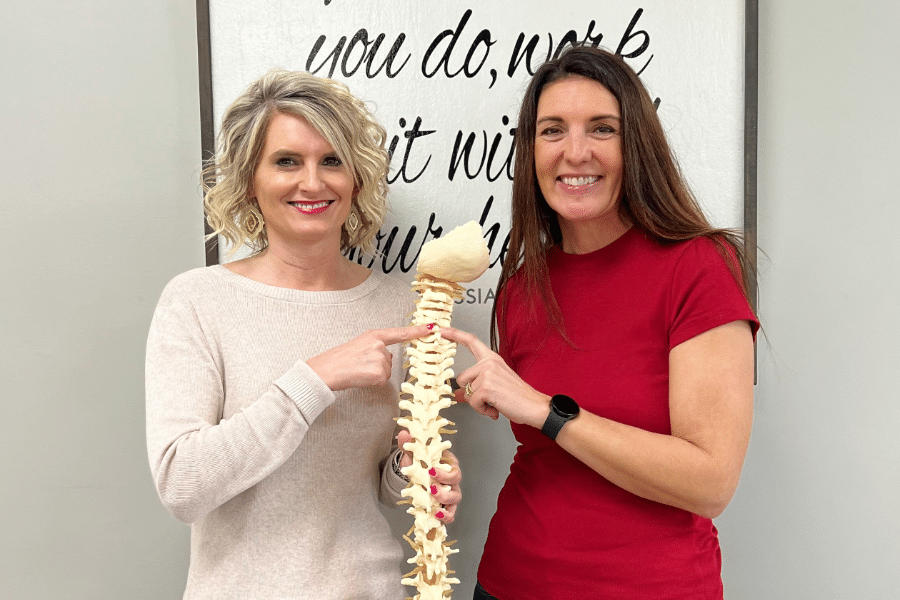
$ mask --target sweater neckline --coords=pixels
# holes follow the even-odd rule
[[[382,280],[383,275],[372,269],[368,276],[361,284],[346,290],[322,291],[310,291],[279,287],[265,284],[235,273],[220,263],[209,267],[211,271],[232,284],[247,290],[255,294],[283,301],[310,304],[338,304],[354,302],[368,295],[378,288]]]

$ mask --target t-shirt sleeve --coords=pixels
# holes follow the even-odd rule
[[[712,240],[700,238],[688,243],[674,269],[669,306],[669,345],[670,349],[706,331],[734,321],[745,320],[749,322],[754,338],[759,326],[759,322],[746,298],[741,285],[730,270],[725,258]],[[737,263],[736,258],[731,254],[729,259]]]

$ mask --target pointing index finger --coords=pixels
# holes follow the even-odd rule
[[[382,329],[375,332],[376,336],[387,346],[394,344],[403,343],[422,337],[431,333],[427,325],[421,325],[417,326],[412,326],[393,328]]]
[[[489,347],[482,342],[475,336],[467,332],[451,328],[441,328],[440,333],[441,337],[451,341],[463,344],[472,354],[476,361],[480,360],[492,353]]]

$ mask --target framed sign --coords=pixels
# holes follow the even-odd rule
[[[571,42],[587,42],[619,53],[639,74],[655,100],[672,147],[697,198],[716,226],[744,228],[751,257],[755,257],[756,199],[756,1],[733,0],[686,5],[659,1],[569,2],[564,9],[542,10],[517,1],[417,3],[406,0],[382,0],[376,3],[327,0],[293,2],[197,0],[204,157],[213,153],[215,128],[225,107],[253,80],[275,65],[344,81],[355,95],[367,102],[388,133],[392,164],[389,180],[391,212],[378,240],[379,257],[355,257],[368,266],[411,279],[418,250],[425,241],[469,219],[481,222],[491,251],[491,269],[473,285],[464,301],[475,309],[460,312],[475,316],[469,325],[475,331],[486,331],[486,318],[508,229],[512,151],[518,104],[533,69]],[[218,243],[208,245],[207,263],[219,262]]]
[[[350,258],[411,282],[421,245],[470,219],[480,222],[491,253],[491,268],[471,285],[454,314],[454,325],[488,340],[490,310],[508,236],[514,135],[519,102],[532,72],[570,43],[597,44],[622,56],[640,76],[653,97],[670,142],[690,186],[714,225],[744,229],[748,254],[755,266],[756,216],[757,0],[708,0],[684,4],[653,0],[571,1],[550,10],[546,3],[499,0],[478,3],[454,1],[429,3],[406,0],[353,1],[347,0],[197,0],[203,150],[205,158],[213,153],[215,129],[225,108],[248,84],[273,67],[301,70],[345,82],[352,93],[367,103],[387,131],[391,162],[388,218],[379,235],[376,256],[364,256],[352,251]],[[479,499],[455,525],[464,551],[455,567],[464,585],[471,585],[496,494],[505,476],[514,444],[508,431],[467,414],[451,417],[479,446],[454,447],[462,463],[479,464],[479,472],[472,474]],[[218,244],[213,239],[206,254],[209,265],[220,261]],[[460,353],[457,369],[467,368],[467,353]]]

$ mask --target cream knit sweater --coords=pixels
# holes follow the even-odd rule
[[[184,598],[225,600],[328,599],[392,600],[405,597],[400,582],[402,552],[375,502],[395,503],[404,484],[389,467],[381,469],[392,448],[399,384],[403,380],[402,352],[395,346],[392,378],[386,385],[332,392],[303,360],[350,340],[369,329],[408,326],[414,300],[407,284],[374,271],[361,286],[346,291],[310,292],[267,286],[233,273],[221,265],[189,271],[172,280],[161,295],[149,332],[146,367],[147,439],[151,469],[160,498],[178,519],[192,524],[190,569]]]

